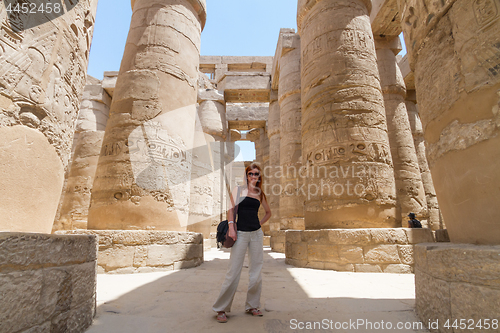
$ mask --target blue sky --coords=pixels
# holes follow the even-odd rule
[[[207,0],[207,21],[201,37],[201,55],[251,56],[274,56],[280,28],[292,28],[296,30],[296,22],[297,0]],[[99,0],[88,69],[88,74],[98,79],[103,79],[103,71],[118,71],[123,53],[132,15],[130,1],[104,0]],[[254,144],[249,142],[239,142],[242,153],[236,160],[253,160],[255,157]]]
[[[230,0],[207,0],[207,21],[201,39],[201,55],[255,56],[274,56],[280,28],[291,28],[296,29],[296,0],[254,0],[250,1]],[[117,0],[99,0],[89,63],[88,74],[102,80],[104,71],[115,71],[119,69],[129,28],[132,13],[129,1],[125,1],[117,7]],[[255,156],[254,144],[250,142],[239,142],[242,153],[236,160],[253,160]]]
[[[233,0],[207,0],[207,20],[201,39],[201,55],[263,56],[274,56],[280,28],[296,28],[296,0],[253,0],[249,1]],[[131,12],[130,1],[124,1],[119,7],[116,0],[99,0],[93,39],[91,48],[88,73],[101,80],[104,71],[111,71],[118,70],[120,65],[130,24]]]

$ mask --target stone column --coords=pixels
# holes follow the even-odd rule
[[[394,175],[387,132],[387,126],[374,45],[369,16],[372,1],[358,0],[330,0],[314,1],[298,0],[298,24],[301,41],[302,135],[303,162],[307,168],[307,176],[305,212],[305,229],[345,228],[399,227],[395,217],[395,192]]]
[[[269,168],[270,162],[270,141],[267,132],[268,132],[267,128],[259,128],[260,133],[260,137],[262,153],[262,161],[261,166],[262,170]],[[266,222],[262,227],[263,232],[267,235],[271,234],[270,233],[270,224]],[[263,218],[265,214],[265,210],[261,204],[259,211],[259,219]],[[265,183],[268,180],[264,180]]]
[[[262,162],[261,166],[263,169],[267,166],[269,165],[269,145],[270,147],[269,139],[268,137],[266,128],[261,128],[260,131],[260,139],[261,141],[260,146],[262,150]]]
[[[204,0],[136,0],[133,4],[133,12],[130,29],[114,94],[92,193],[88,229],[146,229],[186,231],[189,211],[191,166],[194,146],[200,38],[206,15]]]
[[[2,201],[0,205],[0,231],[51,233],[64,181],[64,176],[70,160],[75,123],[77,118],[81,95],[85,86],[87,65],[97,5],[97,0],[80,1],[75,7],[65,1],[53,17],[47,13],[23,13],[19,11],[6,12],[4,5],[12,2],[3,2],[0,14],[0,114],[0,194]],[[65,14],[57,17],[58,12]]]
[[[280,146],[281,153],[280,158],[280,165],[282,170],[281,185],[282,190],[279,204],[280,210],[281,230],[291,229],[300,230],[305,230],[304,219],[304,196],[300,190],[306,178],[299,176],[302,169],[302,147],[301,124],[301,95],[300,48],[295,48],[283,54],[279,60],[280,71],[279,78],[279,96],[281,137]],[[299,36],[295,34],[296,41],[295,45],[300,46],[300,40]]]
[[[83,97],[76,125],[74,144],[74,152],[62,199],[59,217],[54,224],[53,230],[87,229],[88,211],[90,203],[91,192],[102,144],[105,129],[109,114],[109,109],[111,102],[111,98],[99,83],[85,86]]]
[[[264,169],[264,178],[265,184],[264,188],[272,214],[271,218],[268,223],[270,231],[271,232],[280,230],[279,205],[280,201],[279,189],[281,185],[280,178],[275,176],[279,175],[280,161],[280,112],[278,100],[278,95],[276,90],[272,90],[269,108],[268,128],[269,148],[269,164],[268,168]]]
[[[422,124],[418,112],[416,101],[416,94],[415,90],[407,90],[406,105],[414,142],[424,189],[429,213],[428,226],[433,230],[444,229],[445,227],[439,208],[438,202],[427,160]]]
[[[426,144],[428,161],[442,213],[452,242],[483,244],[500,244],[500,211],[497,206],[500,201],[500,85],[500,4],[494,0],[475,0],[438,1],[427,7],[425,2],[414,0],[398,0],[399,11],[402,15],[402,26],[408,51],[410,66],[415,73],[415,84]]]
[[[406,88],[401,72],[397,63],[396,56],[401,49],[401,44],[398,36],[380,37],[375,39],[376,52],[387,119],[388,132],[394,169],[397,196],[396,219],[399,225],[403,227],[408,227],[408,215],[411,211],[416,214],[424,227],[428,225],[428,215],[427,204],[423,185],[409,121],[405,104]]]
[[[198,92],[198,114],[202,132],[201,145],[197,145],[194,150],[193,165],[191,181],[190,213],[188,231],[199,232],[203,234],[205,239],[210,239],[210,232],[216,232],[216,228],[222,217],[222,212],[224,208],[222,194],[226,191],[224,181],[224,170],[222,157],[224,153],[223,147],[225,139],[227,138],[227,124],[225,114],[224,95],[217,91],[212,89],[200,89]]]

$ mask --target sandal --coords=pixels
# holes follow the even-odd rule
[[[255,308],[251,308],[253,309],[249,309],[245,311],[249,314],[252,314],[252,316],[263,316],[262,312],[259,309]]]
[[[220,323],[225,323],[229,320],[228,319],[225,312],[219,312],[216,318],[216,320]]]

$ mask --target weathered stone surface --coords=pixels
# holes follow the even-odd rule
[[[0,266],[0,306],[0,332],[53,332],[66,331],[83,332],[91,325],[95,310],[96,272],[96,238],[92,236],[69,236],[11,233],[0,233],[0,258],[2,258]]]
[[[364,263],[363,248],[359,246],[345,245],[344,246],[340,246],[338,247],[339,259],[341,262],[345,262],[349,264],[360,264]]]
[[[374,244],[381,244],[379,243],[388,244],[408,244],[408,239],[405,230],[400,228],[398,229],[380,228],[382,229],[370,229],[371,239]]]
[[[373,36],[370,25],[369,12],[370,1],[355,0],[344,2],[328,0],[309,2],[300,0],[298,4],[297,22],[301,40],[301,54],[302,148],[304,165],[307,165],[307,199],[305,205],[306,229],[339,228],[398,227],[395,217],[395,193],[394,176],[388,137],[384,105],[376,59]]]
[[[412,268],[410,265],[400,264],[388,264],[383,270],[384,273],[404,274],[411,274],[412,272]]]
[[[377,62],[379,70],[387,120],[388,133],[395,178],[397,203],[396,219],[403,228],[407,226],[407,216],[411,211],[419,216],[423,227],[427,226],[428,215],[426,199],[410,125],[408,118],[405,101],[406,90],[404,81],[395,56],[401,49],[400,38],[394,35],[387,37],[379,37],[374,40],[377,54]]]
[[[233,129],[244,130],[249,130],[255,128],[263,127],[268,117],[269,109],[269,103],[226,103],[226,119],[228,120],[229,128]]]
[[[50,233],[55,215],[64,179],[64,169],[61,160],[53,146],[43,134],[35,129],[19,125],[2,127],[0,122],[0,140],[2,144],[0,148],[0,175],[0,196],[2,200],[0,207],[0,231],[35,232]]]
[[[294,265],[308,264],[300,267],[313,267],[309,264],[313,262],[319,269],[332,269],[342,271],[358,271],[354,266],[365,264],[369,266],[361,266],[360,270],[405,274],[412,273],[414,264],[414,245],[408,242],[405,229],[399,228],[391,229],[375,228],[371,229],[345,229],[313,230],[287,230],[285,252],[287,259],[293,259],[289,262]],[[427,264],[426,259],[419,258],[421,266]],[[427,238],[420,237],[420,241]],[[425,245],[431,247],[433,243]],[[303,254],[306,247],[307,253]],[[417,241],[416,237],[413,241]]]
[[[308,258],[308,248],[307,244],[303,243],[293,244],[295,243],[288,243],[286,248],[285,249],[287,256],[287,258],[292,258],[295,260],[307,260]],[[288,244],[292,245],[289,248]]]
[[[372,9],[370,14],[370,18],[373,34],[377,36],[379,35],[384,36],[398,36],[401,32],[401,18],[400,13],[398,9],[396,0],[372,0]]]
[[[129,274],[139,272],[150,272],[155,271],[155,267],[168,270],[174,269],[174,263],[178,267],[185,268],[194,267],[203,263],[203,253],[204,239],[202,233],[187,232],[189,233],[162,231],[148,231],[138,230],[134,231],[110,230],[75,230],[71,231],[57,231],[58,234],[90,234],[98,236],[99,240],[99,246],[98,267],[99,273],[112,273]],[[186,264],[182,263],[186,260]]]
[[[302,239],[303,232],[291,230],[286,232],[286,241],[292,243],[299,243],[303,240]]]
[[[410,244],[425,243],[431,243],[435,240],[433,240],[432,230],[427,228],[416,229],[410,228],[404,228],[403,230],[405,231],[408,239],[408,243]]]
[[[99,258],[98,262],[99,266],[103,267],[107,271],[114,270],[120,268],[128,267],[132,267],[134,263],[134,257],[135,251],[134,247],[126,246],[114,246],[114,247],[99,251]]]
[[[101,85],[97,85],[87,84],[85,87],[76,125],[75,136],[73,143],[73,149],[74,151],[70,168],[61,197],[61,204],[52,229],[54,231],[59,230],[86,229],[92,189],[99,156],[101,150],[105,127],[109,116],[109,107],[111,103],[111,98]]]
[[[450,283],[450,296],[451,312],[452,318],[467,318],[467,327],[469,327],[470,323],[469,319],[472,319],[474,323],[478,323],[480,319],[484,323],[484,319],[489,318],[490,320],[490,325],[493,318],[498,320],[498,309],[500,309],[500,289],[474,285],[470,283]],[[454,332],[467,332],[467,329],[459,329]]]
[[[200,37],[205,15],[205,1],[198,2],[197,9],[188,1],[180,0],[169,3],[153,0],[137,0],[134,5],[130,29],[120,71],[117,80],[107,126],[93,188],[88,223],[88,229],[148,229],[186,231],[189,213],[191,171],[193,151],[196,143],[195,136],[197,89],[200,41]]]
[[[331,230],[328,230],[328,237],[329,241],[335,244],[345,244],[343,245],[349,244],[366,245],[371,244],[372,240],[372,235],[370,231],[366,229],[335,229]]]
[[[423,322],[433,321],[437,319],[441,322],[445,322],[450,319],[450,327],[455,319],[470,319],[477,323],[479,319],[496,318],[499,305],[500,287],[498,259],[500,255],[500,246],[486,246],[463,244],[437,243],[416,245],[415,250],[415,258],[416,304],[417,312]],[[448,330],[440,324],[439,332],[451,332],[452,328]],[[452,331],[464,331],[459,328]]]
[[[306,180],[298,173],[302,168],[301,116],[301,99],[300,38],[298,34],[280,33],[276,55],[280,57],[277,61],[275,75],[279,76],[278,85],[278,99],[280,107],[280,159],[279,168],[282,172],[278,180],[280,187],[280,217],[282,229],[305,229],[303,204],[305,199],[303,194],[299,190]],[[282,44],[286,36],[291,36],[297,40],[291,43],[295,48]],[[277,172],[271,175],[276,176]]]
[[[399,257],[397,245],[376,245],[374,246],[368,246],[364,248],[364,255],[366,263],[378,264],[393,263],[400,263],[400,259]]]
[[[269,144],[269,167],[263,170],[266,181],[264,185],[264,189],[272,215],[268,223],[269,223],[270,232],[280,230],[280,213],[279,209],[280,197],[280,191],[272,192],[276,188],[280,189],[280,179],[272,172],[280,166],[280,142],[281,138],[280,131],[280,109],[277,97],[277,91],[272,89],[271,93],[272,97],[269,106],[269,114],[267,123]]]
[[[339,256],[338,247],[335,245],[328,245],[309,244],[307,247],[307,259],[310,261],[334,262],[339,262]]]
[[[159,245],[154,245],[148,246],[148,253],[147,266],[167,266],[172,264],[176,261],[182,261],[186,260],[188,261],[197,258],[203,258],[203,249],[202,245],[186,244],[176,244],[174,245],[169,245],[165,246]]]
[[[367,264],[355,264],[354,267],[355,272],[363,272],[370,273],[368,272],[377,273],[381,273],[382,271],[381,267],[377,265]]]
[[[355,270],[355,268],[353,264],[346,264],[344,265],[335,263],[325,262],[324,265],[324,269],[330,270],[341,271],[350,272],[354,272]]]
[[[424,129],[428,160],[441,211],[452,242],[483,244],[500,244],[499,212],[496,206],[500,199],[500,153],[497,148],[500,142],[499,101],[500,77],[498,73],[499,56],[497,43],[500,37],[498,3],[494,1],[472,1],[462,0],[437,2],[431,6],[426,6],[424,2],[413,0],[409,1],[397,0],[403,21],[402,27],[405,34],[410,66],[415,71],[415,85],[422,124]]]
[[[0,103],[0,142],[5,143],[0,150],[0,172],[3,176],[0,182],[0,194],[4,201],[0,209],[0,213],[3,217],[0,223],[0,231],[39,232],[50,233],[58,200],[53,198],[62,190],[63,171],[67,168],[71,154],[71,147],[79,102],[86,80],[86,71],[97,5],[97,0],[82,1],[82,2],[64,15],[51,18],[50,23],[40,22],[40,18],[47,19],[43,13],[34,14],[19,12],[7,13],[6,9],[0,12],[0,20],[5,23],[2,27],[2,37],[0,41],[0,62],[1,66],[0,85],[1,94]],[[20,189],[31,189],[20,194]]]
[[[416,93],[414,89],[410,91],[407,91],[406,106],[411,128],[419,165],[421,175],[427,203],[429,227],[434,230],[445,228],[441,215],[435,190],[426,155],[426,150],[423,130],[422,125],[416,104]]]
[[[453,320],[450,304],[451,299],[450,286],[446,281],[434,278],[420,270],[418,266],[415,267],[415,292],[416,296],[415,303],[416,311],[421,320],[425,323],[429,323],[429,320],[434,321],[439,320],[439,322],[444,324],[448,319]],[[441,326],[439,332],[452,332],[452,329],[447,329]]]
[[[95,236],[69,236],[40,234],[18,233],[0,233],[0,257],[2,260],[0,263],[0,273],[5,273],[16,270],[38,269],[47,266],[59,266],[71,264],[90,262],[96,260],[97,255],[96,240]]]
[[[436,242],[450,242],[450,239],[448,234],[447,229],[442,229],[440,230],[435,230],[434,233],[434,237]]]
[[[409,265],[414,265],[414,246],[412,245],[398,245],[398,250],[400,259],[402,264]]]
[[[500,255],[500,246],[479,246],[463,244],[443,243],[435,243],[435,245],[422,244],[415,247],[420,251],[414,255],[421,255],[422,251],[425,251],[426,264],[425,268],[428,275],[451,282],[464,282],[479,285],[500,288],[500,266],[498,262]]]

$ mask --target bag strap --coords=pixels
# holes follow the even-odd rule
[[[236,225],[237,216],[238,206],[239,208],[240,191],[241,189],[239,185],[237,188],[237,197],[236,202],[239,203],[235,206],[234,207],[233,212],[234,210],[234,218],[233,220]]]
[[[226,188],[230,197],[231,203],[233,207],[234,217],[233,215],[233,220],[236,225],[236,219],[237,215],[238,207],[239,204],[235,204],[232,194],[230,190],[229,183],[227,179],[227,177],[225,174],[224,179],[225,177]],[[236,202],[240,203],[239,202],[240,196],[240,190],[241,190],[240,186],[237,186],[237,195]]]

